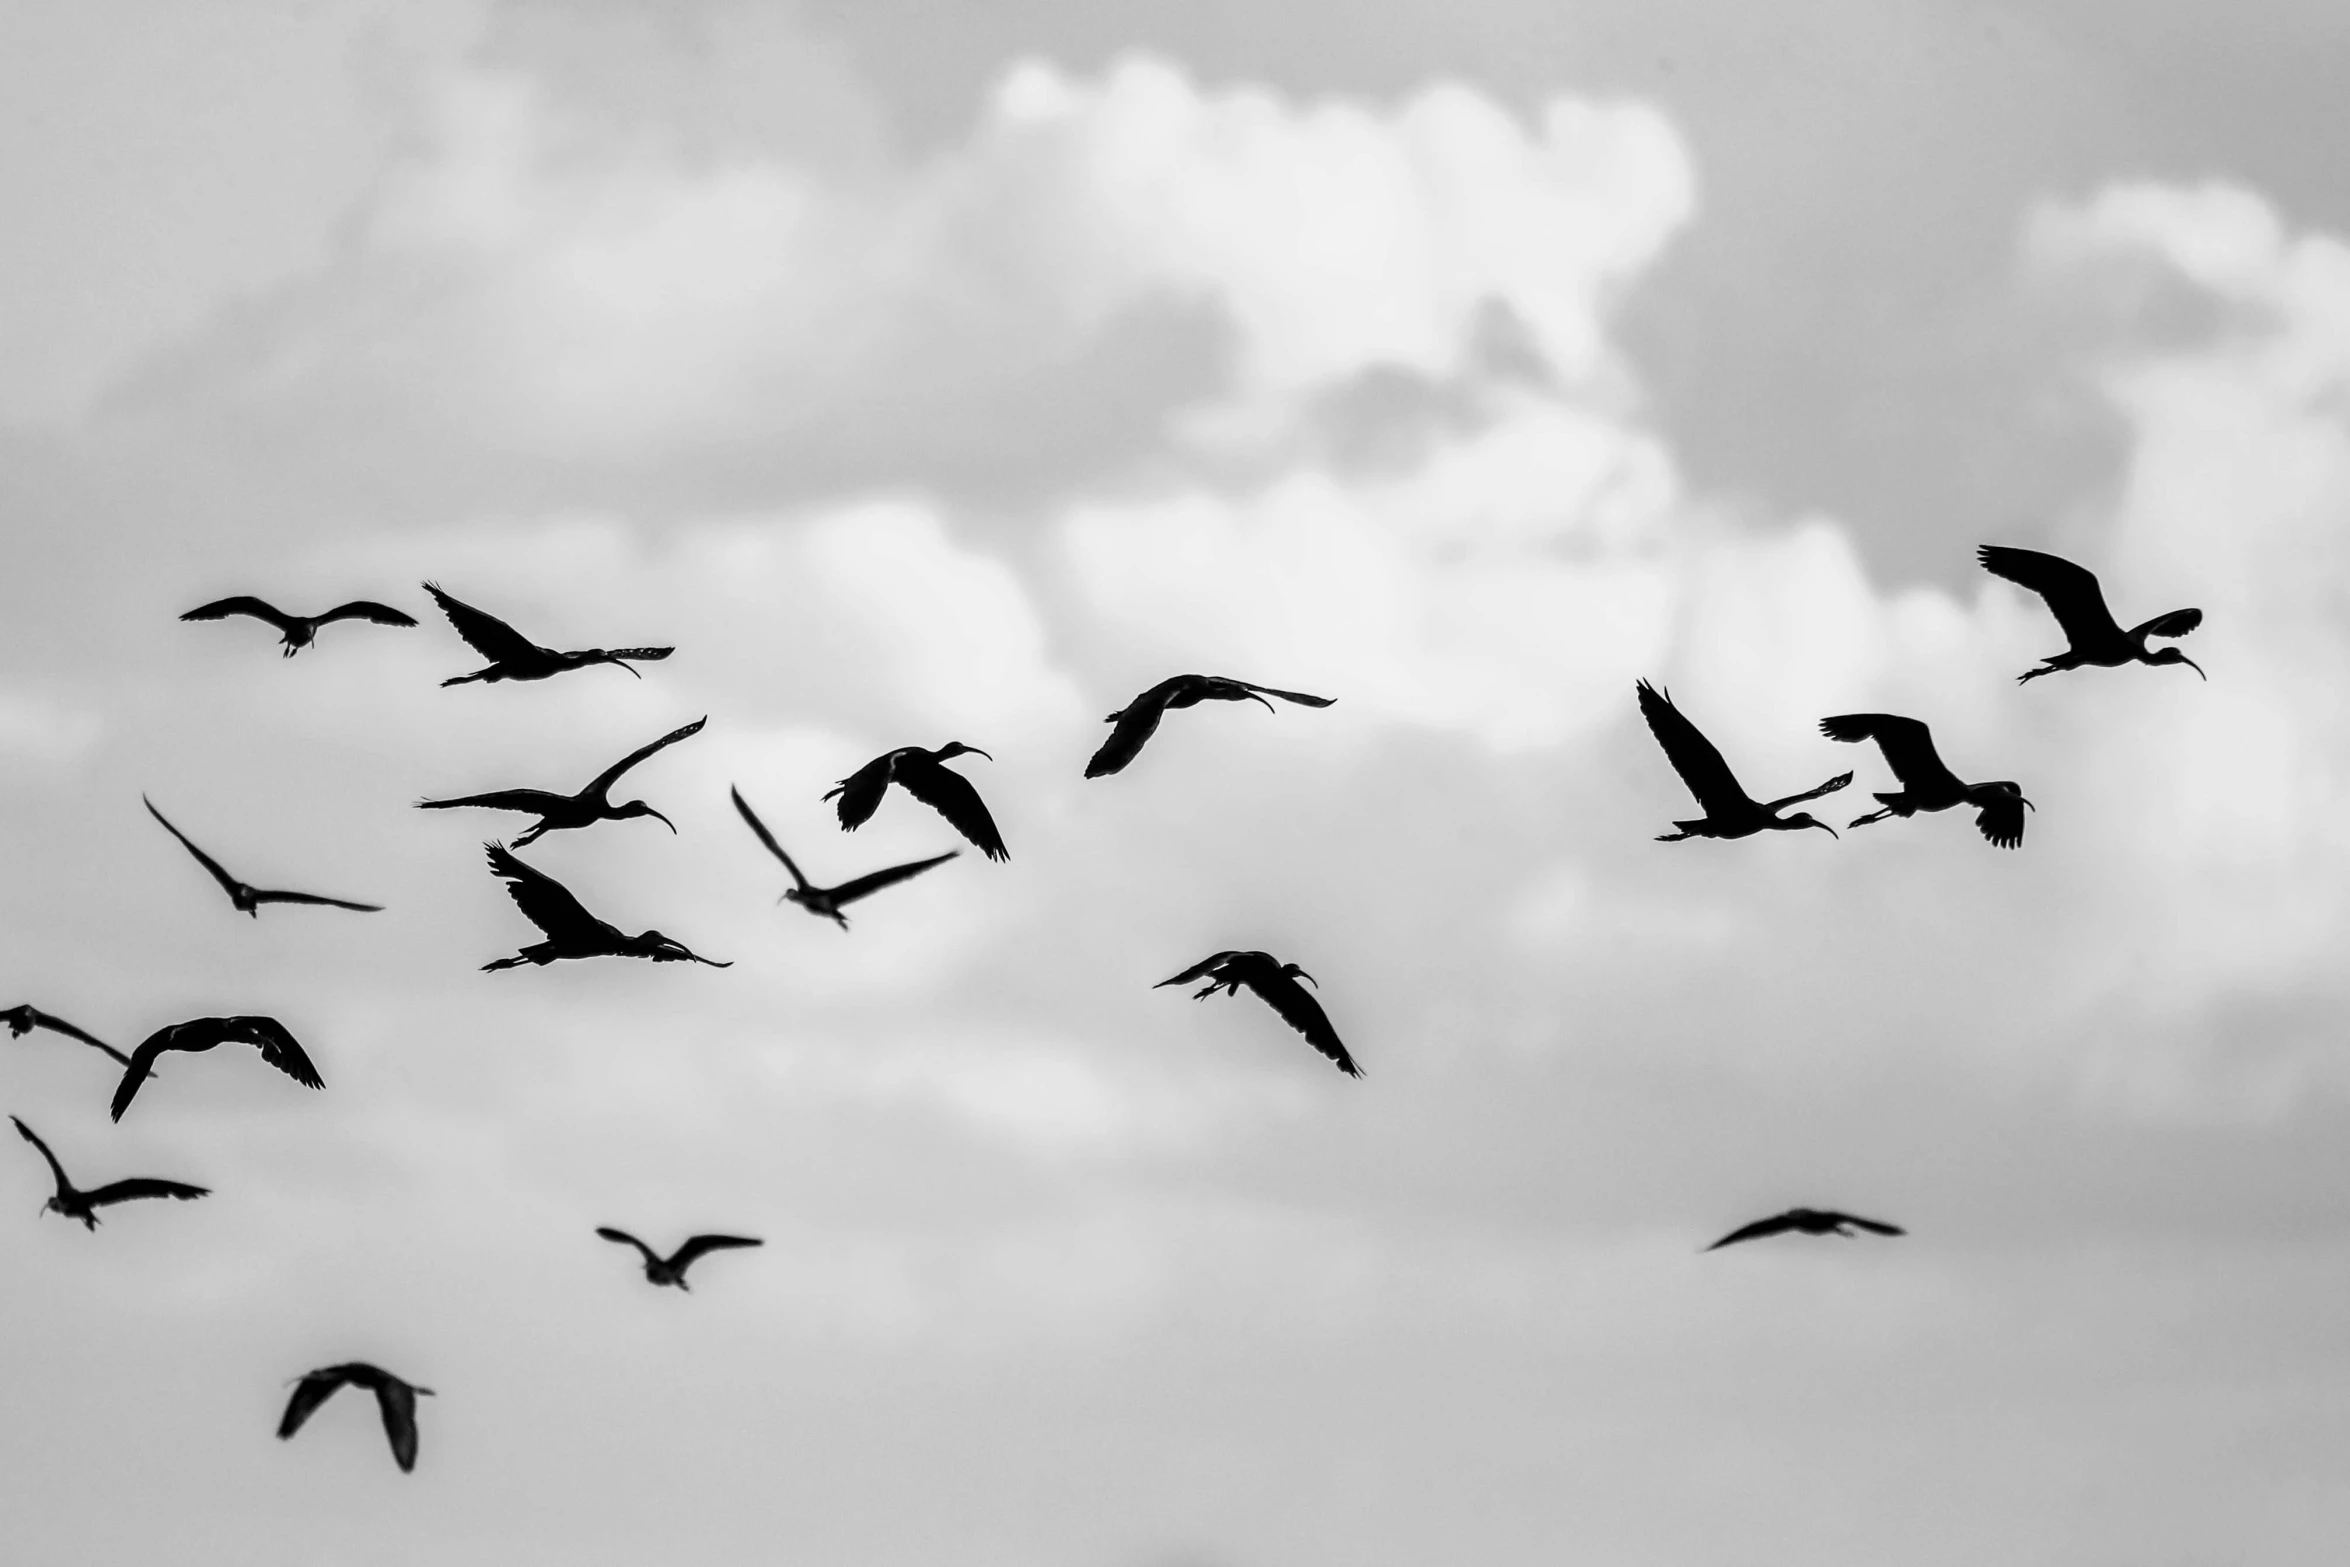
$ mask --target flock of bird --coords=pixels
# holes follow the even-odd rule
[[[703,730],[706,716],[638,748],[570,794],[523,787],[417,802],[419,808],[507,810],[534,818],[512,843],[487,842],[488,866],[542,939],[481,965],[486,972],[597,956],[726,966],[653,929],[631,935],[591,913],[569,889],[515,854],[547,833],[646,816],[676,826],[645,800],[613,801],[610,791],[633,767]],[[1985,545],[1979,559],[1987,570],[2041,596],[2070,642],[2019,680],[2090,666],[2183,663],[2202,671],[2175,648],[2148,650],[2149,637],[2181,637],[2200,624],[2200,610],[2176,610],[2124,631],[2106,608],[2094,574],[2042,552]],[[1874,741],[1900,786],[1850,827],[1968,804],[1991,844],[2017,848],[2030,804],[2014,782],[1965,783],[1940,760],[1924,722],[1891,714],[1854,712],[1823,719],[1822,734],[1846,744]],[[1635,696],[1649,728],[1704,813],[1659,839],[1743,838],[1765,830],[1836,829],[1806,812],[1780,813],[1849,786],[1851,771],[1802,792],[1761,803],[1748,796],[1718,751],[1664,694],[1642,679]],[[0,1012],[12,1037],[45,1028],[102,1052],[121,1068],[109,1113],[119,1123],[166,1052],[203,1053],[224,1044],[250,1045],[277,1071],[315,1091],[324,1081],[304,1047],[278,1019],[259,1015],[196,1018],[159,1027],[127,1055],[76,1025],[27,1004]],[[980,749],[956,740],[937,748],[899,747],[871,760],[824,793],[845,832],[872,819],[893,785],[934,812],[989,860],[1009,859],[1002,836],[973,782],[946,764]],[[1223,950],[1183,969],[1154,988],[1206,982],[1193,999],[1248,991],[1349,1078],[1364,1076],[1297,965],[1261,951]],[[543,679],[603,662],[624,667],[670,657],[670,646],[559,651],[535,645],[500,619],[424,584],[455,631],[489,663],[441,684]],[[1329,706],[1334,699],[1194,673],[1161,681],[1106,718],[1113,730],[1084,768],[1087,779],[1114,775],[1133,763],[1168,711],[1213,700]],[[320,1367],[299,1377],[276,1434],[289,1439],[340,1386],[372,1392],[399,1469],[411,1471],[417,1458],[416,1398],[433,1392],[364,1361]],[[730,799],[751,833],[792,879],[779,898],[848,929],[844,907],[957,858],[954,850],[822,887],[811,882],[735,787]],[[86,1190],[75,1185],[48,1144],[21,1118],[10,1119],[47,1164],[55,1191],[42,1208],[97,1229],[98,1209],[136,1199],[202,1199],[208,1188],[152,1177],[123,1178]],[[277,628],[287,658],[312,645],[323,626],[347,620],[414,628],[416,619],[381,603],[355,600],[313,617],[286,614],[257,598],[238,595],[185,612],[187,622],[249,615]],[[148,801],[147,810],[223,889],[235,911],[257,918],[263,904],[313,905],[376,913],[378,905],[308,893],[259,888],[235,878]],[[685,1290],[688,1267],[712,1251],[760,1247],[757,1237],[697,1233],[664,1257],[629,1232],[603,1225],[595,1234],[638,1251],[649,1283]],[[1798,1208],[1734,1228],[1705,1251],[1785,1233],[1903,1235],[1898,1226],[1837,1211]]]

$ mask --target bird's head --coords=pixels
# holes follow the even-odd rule
[[[1313,984],[1318,988],[1318,983],[1313,976],[1294,963],[1289,963],[1282,966],[1279,972],[1284,978],[1301,979]]]
[[[30,1031],[33,1026],[32,1019],[32,1008],[29,1004],[0,1013],[0,1020],[5,1020],[11,1036],[21,1036]]]
[[[992,761],[992,755],[981,749],[957,740],[949,742],[934,753],[934,760],[942,762],[964,754],[977,754]]]
[[[2147,662],[2154,665],[2173,664],[2182,664],[2195,670],[2199,677],[2207,681],[2208,677],[2193,660],[2177,647],[2162,647],[2148,655]]]
[[[650,817],[660,820],[675,834],[676,830],[673,822],[663,814],[642,800],[634,800],[617,807],[614,812],[615,818]]]
[[[1809,813],[1798,813],[1792,816],[1777,820],[1773,825],[1782,829],[1818,828],[1829,831],[1832,837],[1840,837],[1832,827]]]

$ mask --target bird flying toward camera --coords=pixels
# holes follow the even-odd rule
[[[1834,1211],[1795,1208],[1780,1214],[1745,1225],[1731,1232],[1704,1249],[1708,1251],[1735,1244],[1785,1233],[1850,1236],[1858,1229],[1885,1236],[1903,1236],[1906,1232],[1897,1226]]]
[[[831,918],[845,932],[849,923],[841,911],[846,906],[887,887],[909,879],[958,855],[960,851],[949,851],[941,855],[880,870],[830,888],[817,887],[808,880],[739,793],[739,788],[729,788],[735,807],[761,844],[781,863],[796,883],[777,900],[794,902],[812,915]]]
[[[234,877],[171,823],[145,796],[141,798],[156,820],[166,828],[227,893],[235,909],[257,919],[259,906],[270,903],[329,906],[360,912],[381,912],[381,906],[299,892],[257,888]]]
[[[37,1028],[59,1033],[83,1043],[103,1053],[120,1065],[127,1067],[131,1059],[118,1050],[71,1023],[41,1011],[27,1003],[0,1012],[0,1020],[5,1022],[12,1037],[20,1037]]]
[[[339,620],[360,620],[385,626],[414,627],[419,622],[402,611],[371,601],[350,601],[313,617],[286,614],[255,596],[235,596],[214,601],[183,613],[178,618],[186,622],[219,620],[238,615],[250,616],[274,626],[281,635],[282,657],[290,658],[313,643],[320,628]]]
[[[337,1390],[346,1385],[371,1391],[375,1396],[382,1421],[395,1461],[403,1472],[413,1472],[418,1454],[418,1432],[416,1422],[416,1397],[433,1395],[435,1390],[410,1383],[369,1363],[352,1362],[317,1369],[301,1376],[285,1410],[276,1434],[281,1440],[290,1439]]]
[[[48,1146],[22,1119],[10,1116],[20,1135],[42,1155],[53,1175],[55,1193],[44,1206],[42,1212],[56,1212],[69,1219],[76,1219],[93,1232],[99,1222],[96,1209],[131,1200],[159,1198],[190,1200],[210,1195],[208,1189],[174,1181],[145,1177],[121,1179],[87,1191],[75,1187]]]
[[[655,1286],[671,1286],[691,1292],[684,1275],[694,1261],[712,1251],[763,1246],[763,1240],[720,1234],[704,1234],[691,1237],[666,1258],[661,1257],[643,1242],[627,1232],[611,1227],[598,1227],[595,1233],[606,1240],[633,1246],[641,1255],[645,1277]]]
[[[324,1086],[317,1069],[293,1035],[276,1018],[256,1015],[196,1018],[156,1030],[134,1050],[111,1102],[111,1118],[119,1122],[162,1054],[171,1051],[201,1053],[225,1043],[249,1044],[258,1049],[265,1062],[306,1087],[317,1090]]]

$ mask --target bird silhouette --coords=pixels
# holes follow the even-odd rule
[[[418,800],[418,808],[437,809],[473,807],[534,813],[540,819],[512,842],[513,848],[525,847],[548,831],[586,827],[597,821],[649,816],[662,821],[674,833],[676,829],[666,816],[641,799],[614,806],[607,793],[620,776],[665,747],[699,732],[707,722],[706,716],[645,745],[595,777],[575,795],[562,795],[543,790],[515,789],[442,800]]]
[[[992,759],[989,753],[956,740],[934,750],[912,747],[893,749],[863,766],[824,795],[827,800],[839,797],[838,819],[843,829],[852,831],[872,817],[889,785],[894,782],[938,812],[950,825],[992,860],[1008,860],[1008,851],[983,801],[970,781],[942,764],[967,752]]]
[[[1906,1232],[1897,1226],[1834,1211],[1795,1208],[1778,1215],[1750,1223],[1731,1232],[1704,1249],[1708,1251],[1734,1244],[1789,1232],[1850,1237],[1856,1228],[1885,1236],[1903,1236]]]
[[[1262,686],[1230,678],[1188,674],[1167,679],[1136,696],[1125,708],[1104,719],[1116,727],[1088,762],[1084,776],[1092,778],[1115,774],[1131,763],[1157,728],[1165,712],[1172,708],[1187,708],[1208,700],[1254,700],[1274,711],[1266,696],[1278,697],[1290,702],[1317,708],[1333,705],[1334,699]]]
[[[693,1236],[678,1247],[670,1257],[664,1259],[643,1242],[627,1232],[611,1227],[598,1227],[594,1233],[607,1240],[632,1246],[642,1255],[645,1277],[655,1286],[671,1286],[691,1292],[684,1274],[694,1261],[710,1251],[763,1246],[763,1240],[728,1235],[706,1234]]]
[[[54,1211],[69,1219],[77,1219],[92,1231],[98,1226],[97,1208],[131,1200],[154,1198],[193,1199],[209,1195],[209,1189],[168,1180],[142,1177],[119,1180],[86,1192],[75,1187],[46,1143],[19,1118],[10,1116],[21,1136],[43,1155],[53,1174],[56,1194],[44,1204],[42,1212]]]
[[[355,619],[388,626],[413,627],[419,623],[406,613],[372,601],[351,601],[311,618],[282,612],[255,596],[233,596],[202,605],[179,616],[182,621],[220,620],[235,615],[248,615],[271,624],[281,633],[283,656],[289,658],[312,643],[321,627],[338,620]]]
[[[674,647],[598,648],[561,652],[538,646],[495,617],[451,597],[432,582],[423,584],[463,639],[491,662],[481,670],[441,681],[443,687],[475,681],[536,680],[599,663],[613,663],[642,678],[628,661],[656,661],[672,655]]]
[[[589,913],[569,890],[551,877],[520,861],[498,842],[485,844],[491,870],[506,881],[506,889],[522,913],[543,931],[547,940],[522,947],[516,955],[482,965],[484,971],[507,969],[526,964],[545,965],[561,959],[615,956],[646,958],[657,962],[690,961],[718,967],[733,966],[700,956],[654,929],[632,937]]]
[[[1994,845],[2012,849],[2021,843],[2026,808],[2037,810],[2013,781],[1966,784],[1950,771],[1936,753],[1927,724],[1897,715],[1864,713],[1833,716],[1823,720],[1820,729],[1831,739],[1851,743],[1874,740],[1904,789],[1874,795],[1883,808],[1848,823],[1854,828],[1894,814],[1905,818],[1919,811],[1935,812],[1965,803],[1977,808],[1977,825],[1983,836]]]
[[[1853,774],[1848,771],[1810,790],[1762,804],[1747,795],[1715,746],[1674,706],[1669,697],[1642,680],[1637,683],[1637,701],[1651,731],[1705,813],[1702,819],[1673,822],[1678,832],[1658,836],[1658,841],[1679,841],[1693,837],[1737,839],[1768,829],[1821,828],[1836,836],[1833,828],[1806,812],[1783,818],[1777,813],[1786,807],[1840,790],[1851,784]]]
[[[1316,1049],[1350,1077],[1361,1078],[1364,1074],[1347,1051],[1317,1000],[1297,982],[1313,978],[1295,963],[1283,964],[1266,952],[1224,950],[1153,986],[1162,988],[1208,978],[1210,983],[1193,995],[1199,1001],[1222,990],[1236,997],[1245,985]]]
[[[433,1396],[435,1390],[410,1383],[369,1363],[353,1362],[319,1368],[300,1377],[276,1432],[281,1440],[291,1438],[332,1394],[345,1384],[373,1391],[395,1461],[403,1472],[412,1472],[418,1455],[417,1395]]]
[[[2180,638],[2198,628],[2204,616],[2198,607],[2174,610],[2124,630],[2113,617],[2104,600],[2097,576],[2087,569],[2055,555],[2013,547],[1985,545],[1978,548],[1979,562],[1991,573],[2040,595],[2068,638],[2069,648],[2060,654],[2044,657],[2040,666],[2017,677],[2020,684],[2050,674],[2086,666],[2117,667],[2134,661],[2152,665],[2183,664],[2207,679],[2200,666],[2174,646],[2149,651],[2148,637]]]
[[[844,932],[850,927],[841,909],[875,892],[903,881],[958,856],[959,851],[949,851],[941,855],[880,870],[828,889],[811,884],[738,792],[739,788],[730,788],[734,806],[757,838],[791,875],[796,885],[785,891],[777,901],[792,901],[813,915],[832,918]]]
[[[111,1119],[119,1121],[165,1051],[205,1052],[225,1043],[253,1044],[268,1064],[312,1090],[324,1087],[316,1068],[294,1036],[276,1018],[254,1015],[197,1018],[164,1027],[147,1037],[133,1052],[111,1102]]]
[[[213,877],[228,894],[235,909],[257,919],[259,905],[267,903],[322,905],[363,912],[380,912],[381,906],[298,892],[256,888],[235,878],[173,825],[146,797],[141,796],[150,812]]]
[[[42,1028],[62,1034],[89,1045],[124,1066],[130,1065],[130,1057],[71,1023],[45,1013],[28,1003],[0,1012],[0,1021],[5,1021],[12,1037],[21,1037],[35,1028]]]

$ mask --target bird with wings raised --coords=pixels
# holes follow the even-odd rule
[[[1848,771],[1807,791],[1763,803],[1750,799],[1714,745],[1674,706],[1669,697],[1642,680],[1635,687],[1641,712],[1667,757],[1705,813],[1701,819],[1675,821],[1676,833],[1658,836],[1658,841],[1679,841],[1696,836],[1735,840],[1769,829],[1787,830],[1816,827],[1836,835],[1834,829],[1807,812],[1781,818],[1783,808],[1844,789],[1854,776]]]
[[[706,715],[636,750],[595,777],[574,795],[563,795],[535,789],[514,789],[447,799],[417,801],[418,808],[437,809],[471,807],[528,812],[540,818],[512,842],[513,848],[524,848],[548,831],[582,828],[601,820],[649,817],[662,821],[674,834],[675,826],[664,814],[640,799],[614,805],[608,792],[622,775],[664,748],[699,732],[707,722]]]
[[[229,896],[235,909],[257,919],[259,906],[270,903],[327,906],[362,912],[381,912],[380,906],[319,895],[291,891],[257,888],[234,877],[178,829],[148,800],[141,796],[151,814],[215,880]]]
[[[1708,1251],[1735,1244],[1785,1233],[1797,1233],[1851,1237],[1856,1229],[1886,1236],[1902,1236],[1907,1232],[1894,1225],[1834,1211],[1795,1208],[1774,1216],[1747,1224],[1727,1234],[1704,1249]]]
[[[591,914],[563,884],[519,860],[501,843],[485,844],[490,867],[506,884],[506,889],[519,909],[546,935],[543,941],[522,947],[516,955],[483,964],[483,971],[496,971],[526,964],[545,965],[559,960],[609,956],[644,958],[658,962],[689,961],[723,968],[732,964],[704,958],[654,929],[631,936]]]
[[[850,927],[841,909],[880,890],[909,879],[958,856],[959,851],[949,851],[944,854],[875,871],[833,887],[818,887],[809,881],[740,794],[739,788],[729,788],[736,809],[758,840],[784,867],[796,883],[777,899],[795,903],[813,915],[832,918],[843,931]]]
[[[990,860],[1008,860],[1008,851],[984,802],[970,781],[942,764],[962,754],[977,754],[992,760],[989,753],[956,740],[933,750],[916,747],[897,748],[873,759],[823,795],[824,800],[838,797],[837,816],[842,829],[853,831],[873,816],[892,782],[931,807]]]
[[[157,1030],[134,1049],[111,1103],[111,1119],[119,1121],[164,1052],[201,1053],[228,1042],[254,1045],[265,1062],[309,1089],[323,1088],[322,1078],[301,1045],[280,1021],[264,1015],[195,1018]]]
[[[443,687],[476,681],[537,680],[600,663],[614,664],[641,678],[629,661],[654,661],[670,657],[674,647],[594,648],[564,652],[537,645],[494,616],[454,598],[429,581],[423,585],[463,639],[490,662],[480,670],[441,681]]]
[[[369,1363],[353,1362],[319,1368],[301,1376],[283,1414],[276,1436],[289,1440],[336,1391],[346,1385],[373,1391],[394,1459],[403,1472],[412,1472],[419,1454],[415,1399],[420,1395],[433,1396],[433,1389],[412,1384]]]
[[[23,1004],[0,1012],[0,1020],[5,1022],[12,1037],[21,1037],[36,1028],[59,1033],[90,1046],[127,1068],[131,1059],[120,1051],[73,1024],[42,1011],[29,1004]]]
[[[96,1209],[131,1200],[168,1198],[187,1201],[209,1195],[209,1189],[169,1180],[146,1177],[125,1178],[85,1192],[73,1184],[49,1146],[20,1118],[10,1116],[20,1135],[42,1155],[53,1175],[55,1194],[44,1206],[42,1212],[56,1212],[69,1219],[77,1219],[93,1232],[99,1222]]]
[[[1254,700],[1275,711],[1267,695],[1293,703],[1318,708],[1333,705],[1334,699],[1258,685],[1230,678],[1188,674],[1169,678],[1139,694],[1122,709],[1107,716],[1104,721],[1115,725],[1111,734],[1089,760],[1084,776],[1092,778],[1115,774],[1132,762],[1158,727],[1163,715],[1170,709],[1187,708],[1209,700]]]
[[[256,597],[240,595],[217,600],[187,611],[177,617],[186,622],[219,620],[238,615],[254,617],[274,626],[281,634],[282,656],[289,658],[313,643],[321,627],[340,620],[360,620],[385,626],[414,627],[419,622],[402,611],[371,601],[350,601],[316,616],[307,617],[285,613]]]
[[[1265,951],[1221,951],[1153,986],[1157,988],[1188,983],[1205,978],[1210,982],[1193,996],[1201,1001],[1221,990],[1236,997],[1244,986],[1259,997],[1284,1021],[1348,1076],[1359,1078],[1363,1075],[1316,999],[1297,982],[1301,979],[1319,984],[1297,964],[1281,962]]]
[[[695,1235],[684,1242],[667,1258],[662,1257],[643,1242],[627,1232],[611,1227],[598,1227],[594,1233],[606,1240],[633,1246],[641,1256],[646,1279],[656,1286],[671,1286],[690,1293],[685,1274],[694,1261],[712,1251],[763,1246],[763,1241],[755,1238],[718,1234]]]
[[[1987,571],[2041,596],[2069,640],[2066,651],[2043,657],[2041,666],[2017,676],[2018,683],[2085,666],[2116,667],[2132,662],[2185,665],[2207,679],[2198,665],[2176,646],[2149,650],[2149,637],[2177,638],[2186,636],[2200,625],[2204,614],[2197,607],[2170,611],[2124,630],[2107,607],[2095,573],[2055,555],[2013,547],[1985,545],[1978,548],[1978,561]]]
[[[1851,821],[1852,828],[1891,816],[1908,817],[1920,811],[1935,812],[1964,804],[1976,808],[1978,829],[1992,845],[2011,849],[2019,846],[2024,829],[2024,811],[2035,808],[2012,780],[1970,784],[1961,780],[1939,759],[1926,724],[1915,719],[1880,713],[1834,715],[1820,722],[1824,735],[1847,744],[1874,740],[1903,789],[1874,794],[1882,809]]]

